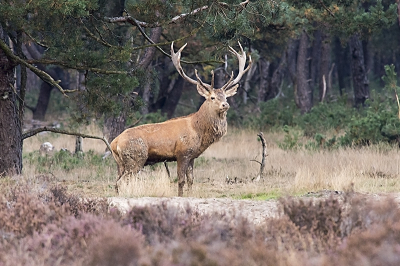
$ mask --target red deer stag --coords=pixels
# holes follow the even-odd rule
[[[187,81],[197,86],[198,93],[205,98],[205,102],[201,106],[198,111],[187,116],[171,119],[161,123],[151,124],[147,124],[127,129],[112,141],[111,146],[112,152],[118,166],[118,178],[116,186],[117,192],[122,182],[129,183],[129,175],[136,174],[146,165],[150,165],[158,162],[173,161],[177,161],[178,189],[178,196],[183,196],[183,189],[185,182],[185,175],[187,178],[188,186],[188,190],[191,191],[193,180],[193,169],[194,159],[198,158],[211,144],[217,141],[227,133],[227,126],[226,115],[229,105],[226,98],[235,95],[239,85],[237,84],[245,73],[249,70],[252,63],[250,55],[248,67],[245,70],[246,58],[246,54],[240,44],[241,53],[236,52],[231,46],[229,49],[237,58],[239,62],[239,72],[236,78],[233,80],[233,71],[231,78],[224,86],[219,89],[214,89],[214,74],[212,70],[212,77],[211,84],[204,83],[199,77],[195,69],[197,79],[195,80],[187,76],[184,72],[180,64],[181,52],[185,48],[186,44],[175,54],[172,42],[171,47],[171,55],[173,63],[180,75]]]

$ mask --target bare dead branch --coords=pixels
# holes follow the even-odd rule
[[[266,142],[264,137],[263,132],[259,132],[257,136],[260,138],[262,145],[262,161],[260,167],[260,171],[259,175],[262,179],[263,178],[265,165],[265,159],[267,155]]]
[[[249,161],[255,162],[261,165],[262,165],[262,163],[256,160],[251,160]]]
[[[134,24],[141,27],[148,28],[154,28],[169,24],[176,23],[180,20],[188,16],[193,15],[209,8],[206,4],[205,6],[197,8],[192,11],[188,13],[183,13],[172,18],[171,20],[163,22],[148,23],[146,22],[136,20],[136,19],[129,15],[120,17],[106,17],[104,18],[106,22],[113,23],[127,23]]]
[[[196,14],[197,13],[206,9],[208,9],[208,7],[206,4],[205,6],[198,8],[188,13],[184,13],[174,17],[170,20],[172,21],[167,24],[175,23],[179,20],[187,16]]]
[[[163,162],[167,172],[169,179],[171,178],[170,173],[170,171],[168,167],[167,161],[165,161]]]
[[[89,138],[101,140],[106,144],[107,148],[111,151],[111,148],[108,142],[104,137],[100,137],[91,135],[78,133],[74,132],[71,132],[59,129],[48,127],[41,127],[43,128],[38,128],[27,132],[22,134],[22,140],[33,136],[41,132],[47,131],[61,134],[77,136],[84,138]]]

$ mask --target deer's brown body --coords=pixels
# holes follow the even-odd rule
[[[111,142],[111,146],[112,152],[118,166],[119,178],[117,182],[117,190],[121,182],[129,183],[129,175],[138,173],[145,165],[150,165],[158,162],[171,161],[177,161],[178,186],[178,196],[183,196],[183,189],[185,182],[185,175],[187,178],[188,186],[190,191],[193,183],[193,167],[194,159],[201,155],[210,145],[223,137],[227,131],[226,113],[229,108],[226,98],[232,96],[236,93],[238,85],[236,85],[239,77],[232,81],[232,78],[225,86],[220,89],[214,89],[212,85],[204,84],[198,77],[197,81],[191,79],[186,76],[180,66],[180,53],[184,47],[181,48],[179,52],[175,54],[171,45],[172,57],[173,61],[177,69],[182,76],[190,82],[197,85],[197,90],[206,100],[197,112],[184,117],[175,118],[161,123],[143,125],[133,128],[127,129]],[[244,71],[244,63],[240,73],[243,74],[249,67]],[[244,62],[246,60],[243,50]]]

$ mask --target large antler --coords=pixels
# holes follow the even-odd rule
[[[227,88],[232,86],[238,83],[244,74],[251,68],[252,62],[251,55],[249,55],[249,62],[247,67],[245,70],[246,58],[246,53],[243,49],[239,41],[238,43],[241,51],[241,55],[237,52],[230,46],[229,47],[230,52],[236,56],[238,60],[239,64],[239,72],[237,76],[234,80],[232,80],[233,76],[233,72],[230,79],[221,89],[223,90],[226,90]]]
[[[180,48],[176,54],[174,51],[173,45],[174,43],[173,41],[171,44],[171,58],[174,65],[177,70],[182,77],[189,82],[196,85],[198,82],[198,81],[191,78],[186,75],[183,70],[180,63],[181,55],[182,50],[186,47],[187,43]],[[196,72],[196,77],[197,75],[197,70]]]
[[[182,77],[189,82],[195,85],[199,83],[208,90],[211,91],[214,87],[214,73],[212,70],[212,78],[211,85],[207,84],[202,81],[198,75],[196,68],[195,72],[197,80],[192,79],[185,74],[182,67],[180,63],[181,55],[182,50],[186,47],[187,43],[180,48],[176,54],[173,47],[174,42],[172,42],[171,47],[171,57],[174,65],[177,70]],[[229,46],[230,52],[236,56],[239,62],[239,72],[236,78],[233,81],[233,71],[230,80],[220,89],[224,90],[238,83],[242,77],[250,68],[252,64],[251,56],[249,56],[249,64],[245,70],[246,58],[246,54],[241,45],[238,41],[241,51],[241,55],[233,49],[233,48]]]

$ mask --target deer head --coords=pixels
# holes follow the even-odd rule
[[[209,105],[213,106],[216,111],[221,115],[224,115],[229,108],[229,104],[225,99],[236,94],[239,84],[237,84],[245,73],[250,69],[252,63],[251,56],[249,56],[249,64],[245,70],[246,58],[246,54],[243,49],[239,41],[239,46],[241,50],[241,53],[236,52],[233,48],[229,46],[229,51],[236,56],[239,62],[239,71],[237,76],[234,80],[233,72],[228,82],[218,89],[214,88],[214,71],[210,71],[212,75],[211,84],[207,84],[202,81],[198,75],[196,68],[195,73],[197,80],[192,79],[185,74],[182,67],[180,63],[181,55],[182,50],[186,47],[187,43],[180,48],[177,53],[174,52],[173,43],[172,41],[171,48],[171,57],[174,65],[180,75],[187,81],[192,84],[196,85],[198,93],[205,98]]]

